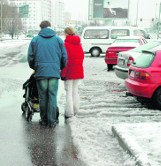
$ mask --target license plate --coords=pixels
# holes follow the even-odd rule
[[[130,71],[130,76],[133,77],[134,77],[134,71]]]
[[[119,65],[124,65],[125,63],[125,61],[121,59],[119,61]]]

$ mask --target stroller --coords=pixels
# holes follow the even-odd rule
[[[25,90],[25,94],[22,96],[26,99],[25,100],[21,105],[21,108],[27,120],[27,121],[31,121],[32,119],[33,114],[36,112],[40,112],[39,108],[38,93],[36,83],[36,81],[33,73],[28,80],[23,84],[23,89]]]
[[[37,87],[36,84],[36,80],[34,76],[34,74],[32,74],[28,80],[23,84],[23,88],[25,91],[24,95],[23,96],[25,99],[25,101],[21,104],[21,108],[23,112],[23,116],[24,114],[25,116],[27,120],[27,121],[31,121],[32,120],[32,116],[33,116],[35,112],[40,112],[39,106],[38,93]],[[59,109],[57,106],[56,119],[58,122],[59,114]]]

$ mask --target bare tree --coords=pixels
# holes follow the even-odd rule
[[[22,30],[23,28],[20,16],[18,12],[18,8],[15,6],[9,6],[6,1],[4,4],[3,2],[2,11],[2,17],[3,15],[2,22],[2,27],[3,33],[6,33],[11,35],[11,39],[12,37],[13,39],[14,35],[18,35]]]

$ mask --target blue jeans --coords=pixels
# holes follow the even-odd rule
[[[41,120],[50,124],[52,124],[56,122],[56,118],[57,104],[57,99],[58,83],[58,79],[56,78],[51,78],[49,79],[44,79],[36,80],[38,92],[39,100],[40,110],[40,114]]]

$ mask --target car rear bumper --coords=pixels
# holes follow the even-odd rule
[[[156,85],[152,84],[148,84],[140,83],[139,81],[139,83],[135,81],[128,78],[125,80],[125,85],[127,89],[132,95],[146,98],[152,98],[152,96],[156,88],[157,88]]]
[[[124,79],[128,78],[128,69],[121,68],[117,65],[113,68],[116,70],[114,70],[117,77],[122,78],[120,79]]]

